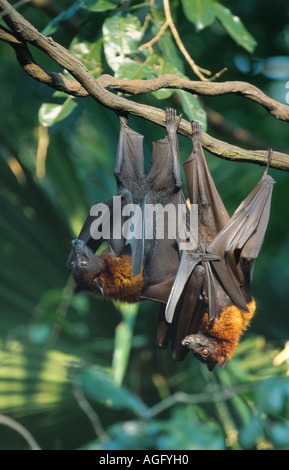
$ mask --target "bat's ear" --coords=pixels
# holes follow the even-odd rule
[[[210,372],[211,371],[215,368],[215,366],[218,364],[220,368],[224,368],[226,363],[226,358],[225,356],[221,356],[218,360],[217,362],[209,362],[208,361],[207,366]]]
[[[73,293],[76,294],[77,294],[82,291],[82,288],[78,286],[77,285],[74,289]]]
[[[210,372],[214,369],[217,364],[217,362],[208,362],[207,365],[208,369]]]
[[[224,368],[226,363],[226,358],[225,356],[221,356],[218,360],[218,364],[220,368]]]

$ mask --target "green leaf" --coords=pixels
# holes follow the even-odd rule
[[[262,437],[264,430],[264,419],[259,415],[252,415],[250,419],[246,425],[242,428],[240,434],[239,439],[242,446],[248,449],[254,447],[258,441]]]
[[[61,105],[50,103],[46,103],[42,104],[41,109],[40,107],[38,118],[39,116],[39,121],[43,126],[49,127],[62,120],[69,116],[77,105],[77,103],[70,97]]]
[[[287,446],[284,448],[288,450],[289,442],[289,424],[287,423],[283,423],[279,422],[281,423],[275,423],[270,430],[270,436],[272,440],[279,448],[283,448],[283,446]]]
[[[207,116],[199,101],[198,97],[182,90],[161,89],[151,93],[157,98],[161,100],[169,98],[174,92],[179,95],[182,101],[182,107],[184,112],[189,120],[196,120],[201,124],[204,131],[207,129]],[[183,78],[187,78],[181,73],[170,63],[165,60],[161,57],[159,57],[160,68],[158,69],[159,73],[156,75],[159,76],[166,74],[171,74],[179,76]]]
[[[73,41],[70,47],[70,51],[79,59],[80,59],[87,69],[96,77],[101,75],[103,71],[102,60],[102,53],[103,41],[101,36],[98,40],[94,38],[90,40],[83,39],[79,40],[77,36]]]
[[[197,121],[202,125],[202,128],[205,132],[207,128],[207,117],[206,113],[200,104],[198,97],[182,90],[177,90],[176,93],[181,97],[182,103],[182,107],[184,112],[190,121],[192,120]]]
[[[156,439],[157,443],[157,448],[163,450],[225,450],[225,443],[222,428],[216,422],[209,420],[206,416],[202,417],[197,408],[190,406],[186,406],[182,407],[175,407],[172,411],[170,420],[166,424],[164,421],[163,434]]]
[[[210,25],[214,21],[215,17],[214,11],[212,9],[212,0],[181,0],[182,5],[185,15],[189,21],[195,24],[197,31],[199,31]]]
[[[92,12],[99,12],[112,10],[116,8],[117,6],[117,2],[105,0],[101,0],[93,1],[90,0],[91,6],[89,6],[88,10]]]
[[[112,367],[113,371],[113,376],[116,383],[120,385],[122,383],[127,367],[129,359],[132,343],[135,322],[138,311],[139,305],[137,304],[119,304],[118,308],[122,314],[123,320],[117,327],[115,331],[115,344]]]
[[[134,412],[138,416],[145,415],[148,409],[146,405],[139,397],[129,390],[122,386],[122,387],[117,385],[109,371],[100,368],[94,367],[81,372],[77,377],[77,382],[86,394],[92,399],[108,407],[116,409],[128,409]]]
[[[42,345],[43,344],[47,341],[51,334],[52,330],[52,325],[47,323],[36,323],[31,325],[30,325],[28,329],[28,339],[31,343],[36,344]]]
[[[282,411],[283,407],[288,399],[289,395],[289,383],[287,378],[275,378],[271,377],[262,382],[259,388],[258,393],[258,401],[260,409],[265,413],[274,414]]]
[[[126,57],[120,65],[115,75],[120,78],[133,80],[140,79],[144,79],[145,75],[144,71],[140,65],[132,59]]]
[[[123,14],[120,12],[105,20],[103,27],[104,53],[107,61],[109,65],[114,72],[117,72],[122,64],[126,61],[127,57],[136,52],[137,47],[143,35],[140,21],[136,16],[129,14]]]
[[[236,43],[241,46],[249,52],[253,52],[257,44],[257,43],[251,34],[247,30],[241,21],[239,17],[235,16],[229,9],[220,4],[216,2],[212,2],[212,7],[216,17],[220,22],[224,28]]]

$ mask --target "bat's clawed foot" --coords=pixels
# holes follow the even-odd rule
[[[164,107],[166,114],[166,124],[167,132],[176,132],[180,122],[176,123],[176,111],[174,108],[166,107],[165,109]]]
[[[202,128],[201,124],[196,121],[191,121],[192,133],[192,138],[193,144],[200,144],[201,142],[202,132]]]

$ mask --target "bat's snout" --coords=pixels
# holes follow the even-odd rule
[[[77,239],[73,240],[72,241],[72,249],[75,255],[82,253],[88,248],[85,243],[84,241]]]
[[[83,247],[85,244],[82,240],[76,239],[74,240],[72,240],[72,247],[75,248],[79,247]]]

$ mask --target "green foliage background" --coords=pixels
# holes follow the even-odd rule
[[[169,350],[157,350],[154,346],[158,306],[149,302],[129,307],[95,299],[84,294],[73,296],[73,284],[65,268],[71,241],[77,234],[94,199],[109,199],[116,189],[113,174],[119,127],[116,116],[90,99],[74,99],[53,91],[27,77],[17,63],[12,48],[0,42],[0,77],[1,87],[0,110],[0,246],[1,260],[0,283],[0,449],[23,449],[29,446],[19,433],[1,423],[2,415],[10,417],[32,434],[42,449],[152,449],[156,450],[181,449],[289,449],[289,386],[286,363],[276,367],[272,362],[288,338],[288,264],[289,234],[288,174],[270,170],[275,180],[271,219],[263,248],[254,272],[254,293],[258,303],[258,313],[235,354],[224,370],[210,372],[189,355],[183,363],[174,363]],[[168,29],[154,48],[153,54],[136,48],[152,38],[159,30],[164,21],[162,2],[87,0],[31,3],[21,7],[20,12],[41,31],[53,37],[76,54],[96,77],[105,72],[128,79],[151,78],[166,73],[174,73],[195,80],[193,73],[181,54]],[[221,4],[213,0],[170,0],[172,14],[183,43],[197,64],[215,73],[228,66],[228,70],[219,80],[244,80],[256,85],[271,97],[285,103],[289,73],[289,9],[286,0],[225,1]],[[276,120],[255,104],[235,96],[199,99],[183,92],[161,90],[149,95],[132,98],[160,108],[170,105],[183,112],[185,119],[198,119],[211,135],[247,148],[272,148],[288,153],[288,124]],[[224,161],[208,155],[208,163],[230,214],[261,177],[262,169],[251,164]],[[145,135],[145,152],[149,163],[151,141],[164,135],[165,130],[136,118],[130,118],[130,126]],[[43,127],[48,131],[49,143],[44,176],[39,176],[37,150],[43,139]],[[242,143],[228,131],[228,124],[241,127],[259,141],[255,145],[248,139]],[[31,48],[36,60],[51,71],[60,69],[38,51]],[[180,157],[182,162],[188,157],[192,144],[180,136]],[[226,126],[221,130],[210,118],[214,110],[224,117]]]

